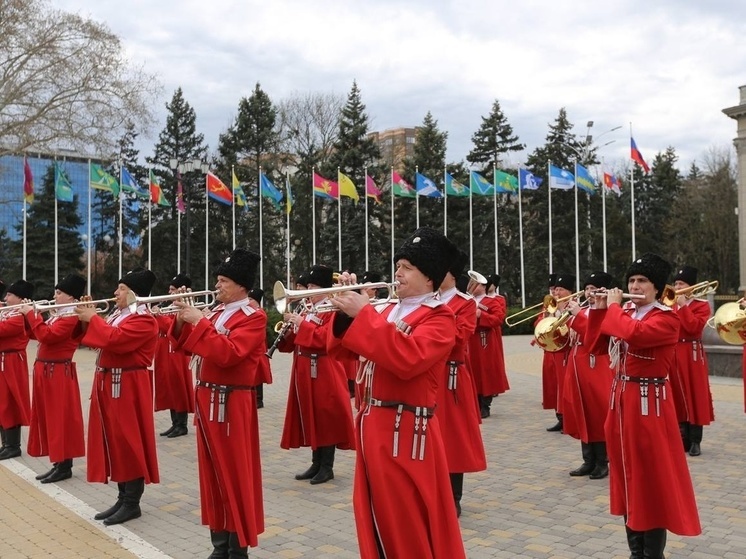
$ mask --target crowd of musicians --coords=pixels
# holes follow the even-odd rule
[[[195,305],[189,277],[178,273],[169,284],[170,297],[151,297],[156,275],[145,269],[132,270],[118,281],[110,312],[85,296],[86,280],[72,273],[55,285],[54,302],[35,301],[33,284],[23,280],[3,285],[5,307],[0,306],[0,461],[21,456],[21,426],[28,426],[26,450],[30,456],[48,457],[52,468],[36,477],[43,484],[72,478],[73,459],[86,456],[88,482],[117,483],[116,502],[94,517],[109,526],[141,517],[140,502],[147,484],[160,482],[153,411],[169,410],[172,425],[159,435],[173,439],[189,433],[190,413],[196,436],[202,523],[210,528],[212,559],[246,557],[264,529],[258,410],[263,406],[263,385],[273,382],[269,361],[274,350],[293,354],[281,449],[311,449],[310,465],[294,478],[315,485],[334,480],[335,451],[356,451],[352,504],[362,558],[404,557],[465,558],[459,523],[465,474],[487,469],[480,424],[490,416],[495,397],[509,390],[501,343],[507,303],[498,292],[500,276],[467,271],[467,255],[438,231],[425,227],[417,229],[394,253],[395,275],[387,285],[376,271],[357,275],[316,264],[298,275],[274,345],[267,350],[263,292],[254,286],[259,256],[237,248],[217,267],[214,301]],[[631,263],[624,279],[626,294],[608,273],[598,271],[583,280],[583,291],[575,293],[575,276],[551,274],[548,294],[535,322],[550,319],[552,344],[536,340],[544,352],[541,407],[555,411],[557,423],[546,430],[579,439],[582,463],[568,475],[596,480],[609,478],[611,514],[623,517],[632,559],[662,558],[668,531],[693,537],[702,531],[685,454],[700,456],[704,426],[715,420],[701,335],[710,314],[710,306],[686,289],[697,283],[697,269],[686,265],[677,270],[669,287],[671,267],[662,257],[648,253]],[[74,354],[79,345],[97,350],[86,437]],[[30,338],[38,341],[30,392],[26,349]],[[663,305],[663,295],[673,289],[674,299]],[[405,501],[407,515],[398,514]]]

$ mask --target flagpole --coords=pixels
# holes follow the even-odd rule
[[[290,195],[289,174],[286,169],[286,218],[287,237],[286,260],[286,285],[290,287],[290,269],[291,247],[290,216],[291,207],[290,204]]]
[[[260,286],[264,285],[263,280],[263,223],[262,200],[262,169],[260,165],[259,170],[258,197],[259,219],[259,249],[260,263],[259,284]]]
[[[493,161],[493,202],[494,224],[495,248],[495,269],[496,273],[499,273],[498,231],[497,208],[497,191],[496,170],[496,166]]]
[[[607,242],[606,219],[606,185],[604,179],[602,182],[602,225],[603,247],[603,268],[604,272],[607,272]],[[604,158],[602,158],[602,176],[605,180],[605,168]]]
[[[315,216],[315,200],[314,181],[315,167],[312,167],[312,173],[311,177],[312,187],[312,237],[312,265],[316,265],[316,239]]]
[[[340,178],[340,168],[338,167],[337,183],[338,187],[337,195],[338,209],[337,213],[338,221],[338,268],[341,272],[342,268],[342,253],[341,230],[341,190],[339,186],[341,181]]]
[[[415,187],[416,209],[416,228],[419,228],[419,193],[417,188],[417,184],[416,175],[415,178]],[[418,168],[416,165],[416,173],[418,173]]]
[[[183,203],[183,192],[181,182],[181,177],[180,172],[177,167],[176,173],[177,181],[177,274],[181,273],[181,209],[180,207]],[[179,204],[179,198],[180,197],[181,201]]]
[[[235,187],[233,179],[234,173],[235,173],[233,164],[231,167],[232,173],[231,178],[232,202],[232,246],[234,250],[236,247],[236,211],[235,213],[236,202]]]
[[[364,169],[365,180],[365,267],[367,271],[369,268],[369,241],[368,218],[368,184],[367,165]]]
[[[122,187],[121,189],[122,179],[121,174],[122,162],[120,158],[119,162],[120,176],[119,185],[120,185],[118,194],[119,202],[119,220],[118,235],[119,239],[118,270],[119,278],[123,277],[122,271],[123,265],[123,212]],[[90,190],[90,184],[89,186],[89,192]],[[90,177],[90,170],[89,175]],[[90,201],[89,206],[90,208]]]
[[[88,160],[89,170],[88,198],[87,221],[87,234],[88,238],[87,255],[87,294],[91,295],[91,257],[92,229],[91,225],[92,217],[91,189],[90,184],[90,175],[91,171],[90,167],[91,163],[90,159]],[[121,256],[120,258],[120,268],[119,277],[122,278],[121,269]],[[120,186],[121,184],[121,170],[120,172]],[[121,213],[120,215],[120,224],[121,222]]]
[[[447,194],[448,196],[447,187],[447,168],[444,164],[444,236],[447,236]]]
[[[470,269],[474,270],[473,269],[473,210],[472,206],[473,198],[473,192],[472,177],[470,174],[469,203],[469,253]]]
[[[520,255],[521,281],[521,291],[522,307],[526,308],[525,295],[525,283],[524,260],[523,230],[522,225],[522,186],[519,179],[518,192],[519,212],[519,233]],[[519,171],[519,177],[520,179],[520,169]]]
[[[208,178],[209,168],[205,174],[205,290],[209,290],[209,199]]]
[[[22,255],[22,279],[26,280],[26,256],[27,246],[26,242],[27,228],[27,206],[25,191],[23,197],[23,232]]]
[[[579,227],[578,204],[578,195],[577,172],[578,174],[577,165],[577,160],[574,161],[574,191],[575,213],[575,257],[576,261],[575,265],[576,277],[576,292],[579,291],[580,272],[579,257]]]
[[[393,281],[395,272],[394,266],[393,257],[395,253],[394,244],[395,240],[395,225],[394,202],[395,201],[394,194],[394,179],[393,172],[394,174],[393,166],[391,166],[390,178],[391,184],[390,195],[391,193],[391,236],[390,240],[391,250],[391,281]]]
[[[152,192],[149,185],[148,220],[148,269],[152,271],[152,206]]]
[[[54,284],[57,285],[58,283],[58,220],[58,207],[57,188],[57,184],[55,184],[55,197],[54,212],[55,216],[54,249]]]
[[[551,161],[548,161],[547,173],[548,185],[548,245],[549,267],[549,273],[552,274],[553,272],[552,239],[552,217],[551,194],[552,187],[551,184]]]
[[[634,261],[636,257],[636,243],[635,220],[635,207],[634,184],[634,161],[631,166],[630,173],[631,218],[631,234],[632,256],[632,260]],[[631,121],[630,124],[630,146],[631,144],[632,134]]]

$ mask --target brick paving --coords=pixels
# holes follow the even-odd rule
[[[540,409],[541,351],[528,345],[529,336],[505,337],[506,355],[511,390],[494,401],[492,416],[484,421],[482,430],[488,455],[488,471],[466,475],[461,523],[463,537],[469,558],[624,559],[628,556],[622,520],[608,515],[608,482],[567,476],[581,462],[579,441],[544,429],[554,423],[553,413]],[[105,527],[91,518],[95,512],[111,505],[116,495],[116,487],[85,482],[85,459],[76,460],[73,478],[57,484],[40,485],[32,476],[49,468],[48,460],[28,457],[25,453],[26,432],[23,428],[24,456],[1,462],[0,559],[51,557],[177,559],[207,558],[211,550],[207,528],[200,524],[194,433],[175,439],[157,438],[162,484],[147,486],[142,502],[143,517],[117,527]],[[351,502],[354,452],[337,451],[334,481],[317,486],[292,479],[310,463],[310,449],[286,451],[279,448],[287,391],[290,362],[288,355],[276,353],[272,363],[275,383],[265,388],[265,408],[260,411],[266,530],[249,556],[257,558],[358,558]],[[746,557],[746,448],[743,443],[746,426],[741,379],[712,377],[716,422],[705,429],[701,457],[688,457],[704,531],[702,537],[686,538],[669,535],[668,558],[733,559]],[[77,355],[85,407],[90,390],[94,353],[82,348]],[[169,425],[168,411],[156,413],[156,431],[162,431]],[[401,515],[407,515],[407,503],[401,502]],[[28,349],[32,362],[34,348]]]

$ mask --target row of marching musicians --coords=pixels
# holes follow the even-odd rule
[[[558,422],[546,431],[562,432],[581,441],[582,464],[568,475],[600,480],[610,475],[610,511],[623,517],[632,558],[662,558],[668,530],[680,535],[698,535],[701,530],[690,474],[684,453],[699,457],[703,426],[714,420],[706,357],[702,343],[702,332],[711,314],[709,302],[698,297],[712,290],[716,282],[697,283],[697,269],[686,265],[677,270],[671,287],[667,282],[672,267],[659,256],[649,252],[633,262],[626,274],[627,294],[614,287],[614,278],[604,271],[593,272],[583,281],[583,291],[575,293],[576,277],[568,274],[552,274],[549,281],[550,297],[536,323],[535,340],[544,351],[543,376],[543,408],[555,410]]]

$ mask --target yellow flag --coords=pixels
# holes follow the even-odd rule
[[[343,173],[339,172],[339,177],[338,181],[339,187],[339,192],[341,196],[345,196],[353,199],[357,203],[359,200],[359,196],[356,188],[354,184],[350,178]]]

